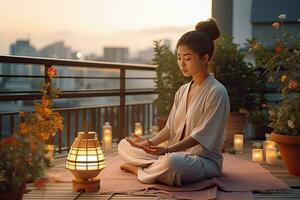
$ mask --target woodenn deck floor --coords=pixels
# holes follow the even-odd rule
[[[129,200],[142,199],[144,200],[149,199],[158,199],[158,197],[151,195],[135,196],[123,194],[117,194],[112,196],[108,195],[102,195],[95,193],[77,193],[72,191],[72,183],[48,183],[46,189],[47,190],[36,190],[35,186],[31,183],[27,184],[27,188],[31,191],[23,196],[23,199],[48,199],[86,199],[90,200],[119,199]],[[266,194],[254,193],[254,199],[258,200],[267,199],[277,200],[278,199],[300,199],[300,177],[296,177],[288,174],[282,160],[279,160],[277,166],[271,166],[261,165],[266,169],[270,171],[274,176],[280,179],[292,187],[292,191],[288,193],[280,193]],[[53,174],[61,172],[65,170],[65,165],[66,157],[65,157],[55,159],[55,167],[47,169],[47,174]],[[251,160],[251,142],[247,143],[243,154],[236,154],[237,157],[244,159]],[[116,154],[116,150],[110,153],[111,155]]]

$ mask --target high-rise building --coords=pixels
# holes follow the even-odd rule
[[[57,41],[57,42],[50,44],[46,46],[39,51],[39,55],[42,57],[54,58],[67,59],[78,59],[76,56],[76,52],[72,51],[70,47],[65,46],[64,41]]]
[[[11,55],[28,56],[37,56],[37,52],[35,48],[30,44],[30,40],[29,39],[27,40],[18,40],[13,44],[10,45],[10,53]]]
[[[2,72],[3,74],[12,75],[30,75],[35,74],[36,76],[40,69],[39,66],[35,65],[15,64],[4,63],[1,67],[2,67]],[[26,40],[20,39],[14,43],[10,45],[9,50],[10,55],[19,56],[28,56],[33,57],[38,56],[38,54],[35,48],[30,43],[30,39]],[[26,78],[27,82],[22,78],[4,78],[2,84],[1,84],[5,91],[6,90],[11,90],[15,91],[26,90],[31,90],[32,88],[32,81]]]
[[[285,28],[288,32],[297,34],[299,30],[299,22],[296,21],[300,18],[299,8],[300,6],[300,1],[292,0],[279,1],[269,0],[212,0],[212,17],[216,18],[217,21],[222,32],[232,35],[234,38],[234,42],[240,44],[241,48],[244,48],[246,40],[247,39],[255,38],[262,43],[268,46],[274,43],[274,30],[271,25],[274,21],[278,21],[277,16],[281,14],[286,14],[287,18],[284,20],[285,24]]]
[[[104,47],[104,54],[103,58],[105,61],[114,62],[118,62],[122,63],[130,61],[129,60],[129,48],[125,47]]]

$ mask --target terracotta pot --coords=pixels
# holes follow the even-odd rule
[[[286,166],[290,174],[297,176],[300,176],[300,161],[299,157],[300,147],[300,136],[291,136],[272,133],[271,136],[271,140],[275,142],[276,142],[279,147],[280,152]]]
[[[232,144],[233,142],[234,134],[238,134],[236,133],[242,134],[245,126],[246,118],[246,114],[242,113],[235,113],[231,112],[228,118],[226,130],[226,144]]]
[[[159,130],[162,130],[165,126],[167,122],[168,118],[169,117],[159,117],[158,120]]]

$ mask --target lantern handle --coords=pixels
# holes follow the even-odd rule
[[[88,122],[86,121],[84,121],[83,128],[84,134],[88,134]]]

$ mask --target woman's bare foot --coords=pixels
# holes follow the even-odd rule
[[[136,175],[137,175],[138,167],[128,163],[126,163],[120,166],[121,169],[132,173]]]

